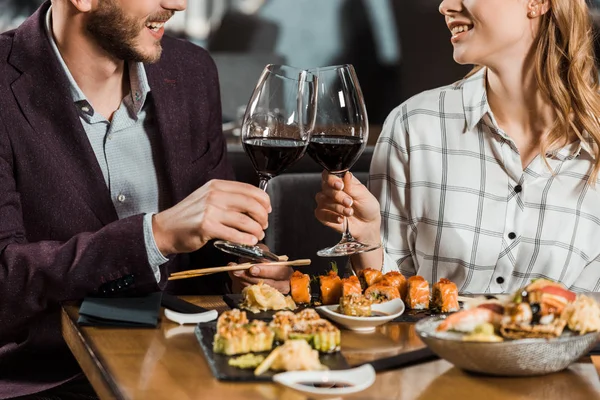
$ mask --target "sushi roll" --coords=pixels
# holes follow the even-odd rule
[[[278,342],[282,342],[288,339],[289,333],[298,320],[297,315],[290,311],[279,311],[274,315],[272,320],[269,324],[269,328],[274,332],[275,336],[275,340]]]
[[[369,268],[359,271],[358,276],[362,289],[366,289],[371,286],[379,282],[382,278],[382,272],[374,269]]]
[[[239,326],[250,323],[249,322],[245,311],[242,311],[238,309],[233,309],[228,311],[223,312],[219,317],[217,321],[217,331],[225,327],[234,326]]]
[[[428,282],[421,276],[417,275],[409,278],[407,282],[408,287],[407,294],[405,300],[406,306],[411,309],[420,310],[429,308],[430,295],[430,291]]]
[[[458,297],[458,292],[456,284],[445,278],[441,278],[438,282],[433,285],[432,292],[432,306],[442,312],[454,312],[459,310]]]
[[[321,300],[323,305],[337,304],[342,294],[342,282],[340,278],[335,271],[330,271],[328,275],[323,275],[319,277],[320,281]]]
[[[374,303],[380,303],[392,300],[393,299],[400,298],[399,290],[395,287],[378,283],[368,287],[365,291],[365,297],[372,301]]]
[[[295,314],[298,321],[303,321],[316,320],[321,319],[321,318],[317,312],[317,311],[311,308],[307,308]]]
[[[268,327],[264,321],[254,320],[246,325],[234,325],[224,326],[215,334],[213,342],[213,351],[220,354],[231,355],[242,354],[252,352],[259,352],[271,350],[273,346],[274,334],[272,330]]]
[[[291,340],[304,339],[316,350],[323,353],[330,353],[340,350],[341,336],[340,330],[327,320],[321,319],[316,320],[306,321],[299,321],[293,328],[288,337]]]
[[[403,274],[394,270],[383,275],[382,279],[379,283],[383,284],[396,287],[398,290],[402,299],[406,298],[407,288],[407,281]]]
[[[300,271],[295,271],[290,278],[290,284],[291,296],[295,303],[305,304],[310,303],[311,299],[310,290],[310,279],[309,275],[301,273]]]
[[[371,300],[359,293],[352,293],[344,296],[340,300],[340,312],[345,315],[351,316],[366,317],[371,317]]]
[[[342,295],[343,297],[347,296],[351,294],[362,294],[362,288],[359,279],[355,276],[350,276],[350,277],[342,279]]]

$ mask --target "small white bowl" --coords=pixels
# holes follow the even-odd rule
[[[273,376],[273,381],[293,390],[301,393],[305,395],[309,398],[320,399],[334,398],[348,395],[360,392],[368,388],[375,382],[376,376],[374,368],[369,364],[362,365],[364,366],[346,370],[306,371],[292,371],[277,374]],[[306,383],[314,383],[326,386],[329,384],[338,383],[345,384],[349,386],[335,388],[306,385]]]
[[[377,326],[384,324],[398,317],[404,312],[405,308],[404,304],[401,299],[394,299],[384,303],[372,305],[371,310],[387,314],[383,316],[363,317],[347,316],[338,311],[339,305],[330,305],[317,307],[317,310],[323,314],[327,318],[341,325],[350,330],[363,333],[374,331]]]

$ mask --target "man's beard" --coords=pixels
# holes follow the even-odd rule
[[[158,62],[162,51],[160,41],[156,42],[156,52],[149,54],[142,53],[136,46],[136,40],[145,27],[145,22],[126,16],[114,0],[101,0],[98,4],[98,9],[90,14],[86,28],[88,33],[90,33],[93,40],[97,42],[99,46],[115,58],[126,61],[150,63]]]

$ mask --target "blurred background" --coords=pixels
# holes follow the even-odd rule
[[[452,83],[462,77],[470,68],[454,64],[448,31],[438,9],[441,0],[189,0],[187,11],[178,14],[167,24],[170,33],[190,40],[208,49],[217,63],[221,79],[224,122],[237,121],[263,67],[268,63],[284,63],[298,67],[312,67],[346,63],[354,64],[365,96],[370,121],[376,131],[391,110],[409,97],[421,91]],[[43,0],[0,0],[0,32],[16,27],[41,4]],[[600,5],[600,0],[588,0],[594,9]]]

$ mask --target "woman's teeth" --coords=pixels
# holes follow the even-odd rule
[[[164,25],[166,23],[162,22],[148,22],[150,23],[146,23],[146,27],[156,32],[161,29]]]
[[[463,32],[465,32],[471,29],[468,25],[462,25],[460,26],[456,26],[452,28],[451,32],[453,36]]]

